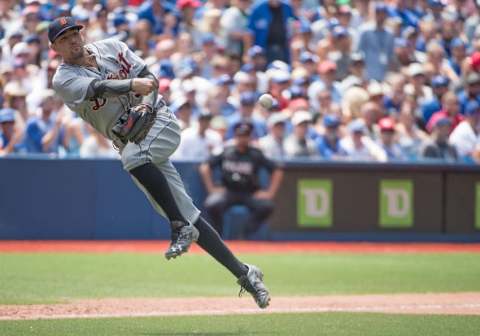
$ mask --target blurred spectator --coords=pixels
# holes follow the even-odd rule
[[[268,159],[280,161],[285,159],[286,155],[285,150],[284,140],[286,132],[286,123],[288,119],[284,114],[280,113],[273,113],[269,118],[267,123],[269,130],[269,134],[259,139],[259,147]]]
[[[229,128],[227,132],[227,139],[232,139],[235,133],[234,130],[240,122],[248,122],[252,123],[253,127],[252,135],[254,139],[258,139],[264,136],[268,133],[267,127],[265,122],[261,119],[253,117],[254,106],[256,105],[257,97],[255,93],[251,91],[246,91],[248,92],[243,92],[240,96],[240,105],[239,109],[229,120]]]
[[[336,80],[340,81],[347,77],[349,71],[349,67],[351,62],[351,38],[348,29],[340,25],[333,28],[331,36],[332,38],[332,49],[329,53],[329,57],[336,65]]]
[[[179,0],[176,5],[180,12],[181,20],[179,26],[179,32],[187,33],[191,38],[192,46],[195,51],[200,50],[201,47],[202,33],[194,21],[195,10],[201,6],[201,2],[197,0]]]
[[[341,148],[347,155],[347,159],[351,161],[377,161],[384,162],[388,160],[385,153],[370,137],[366,136],[366,127],[364,121],[360,119],[355,119],[348,125],[349,135],[346,137],[341,139],[340,144]]]
[[[130,47],[138,53],[141,57],[145,58],[150,55],[150,51],[154,49],[155,46],[154,41],[152,38],[152,32],[150,22],[147,20],[139,20],[134,24],[132,31],[131,39],[131,43]]]
[[[424,125],[426,125],[434,113],[439,111],[442,109],[441,100],[442,96],[448,91],[449,82],[448,78],[440,75],[433,77],[431,83],[432,88],[433,96],[430,100],[425,101],[421,106],[421,115]]]
[[[423,143],[428,139],[428,135],[420,129],[416,122],[414,111],[410,102],[407,101],[402,104],[402,108],[399,115],[398,122],[396,125],[396,129],[398,137],[398,142],[403,151],[407,157],[411,160],[416,160],[418,157],[418,151],[422,143]]]
[[[365,56],[367,78],[379,81],[383,80],[393,60],[394,40],[394,35],[385,28],[385,22],[388,15],[388,9],[386,5],[382,3],[377,3],[375,6],[375,23],[373,27],[370,26],[365,28],[360,34],[359,38],[358,51],[362,52]]]
[[[459,102],[461,106],[461,111],[464,112],[467,104],[470,100],[476,100],[480,102],[480,73],[476,72],[472,72],[467,76],[466,80],[466,84],[464,89],[458,95]]]
[[[365,77],[366,79],[365,72],[365,63],[364,56],[360,53],[352,53],[350,57],[349,72],[348,76],[343,79],[341,83],[342,93],[351,87],[356,86],[365,86],[366,82]]]
[[[178,119],[180,127],[183,130],[190,127],[192,115],[192,107],[185,96],[181,95],[176,97],[172,102],[170,106],[171,113],[172,111]]]
[[[388,117],[384,117],[378,121],[380,136],[378,143],[385,152],[388,161],[401,161],[407,159],[401,147],[398,143],[396,139],[396,133],[395,124],[392,118]]]
[[[342,115],[348,120],[354,119],[360,117],[360,112],[361,108],[369,99],[369,94],[363,87],[353,86],[347,90],[344,94],[342,101]]]
[[[360,118],[363,122],[365,129],[364,128],[365,134],[363,134],[371,139],[376,141],[379,136],[379,131],[377,123],[383,116],[382,112],[378,104],[373,102],[367,102],[361,107],[360,114]]]
[[[55,17],[72,14],[85,27],[82,31],[89,43],[108,37],[123,40],[144,57],[149,68],[159,79],[159,92],[173,109],[184,129],[197,130],[199,117],[205,113],[212,114],[211,128],[221,133],[222,141],[231,142],[233,125],[244,120],[253,122],[257,145],[272,149],[271,157],[280,157],[283,140],[293,131],[292,118],[300,111],[309,111],[315,124],[308,128],[306,138],[314,140],[318,156],[341,158],[342,143],[357,144],[353,157],[366,148],[374,148],[368,160],[384,160],[375,149],[389,131],[381,131],[379,120],[389,116],[395,124],[393,140],[411,161],[420,158],[421,145],[439,136],[422,132],[434,130],[437,119],[447,116],[451,122],[452,140],[463,158],[463,148],[473,149],[474,116],[465,111],[472,100],[480,104],[480,57],[479,2],[459,0],[398,1],[330,0],[321,1],[247,0],[111,1],[0,1],[0,107],[15,110],[14,136],[25,133],[27,120],[42,120],[41,106],[45,89],[51,88],[52,77],[62,60],[49,46],[47,30],[49,21]],[[60,115],[57,138],[48,150],[63,156],[78,156],[84,141],[98,142],[79,120],[55,98],[51,115],[43,124],[48,131]],[[277,101],[271,109],[263,109],[255,102],[259,95],[269,92]],[[346,125],[358,118],[363,119],[365,135],[355,137]],[[280,110],[283,122],[272,119]],[[31,136],[24,136],[31,143]],[[203,151],[199,141],[198,150]]]
[[[449,78],[449,80],[455,83],[459,81],[459,78],[446,59],[445,50],[439,42],[435,41],[431,41],[427,46],[427,61],[433,68],[435,74],[439,74]]]
[[[4,100],[5,98],[4,106],[9,107],[17,111],[20,117],[18,121],[23,125],[24,125],[27,120],[30,116],[26,101],[27,92],[22,88],[18,82],[13,81],[6,84],[4,88]]]
[[[203,35],[201,43],[201,50],[195,55],[195,59],[200,69],[199,75],[205,78],[210,79],[214,76],[214,69],[211,63],[211,61],[216,53],[217,44],[216,44],[214,35],[210,33]]]
[[[339,118],[334,115],[326,115],[323,119],[324,130],[324,134],[317,137],[316,142],[317,150],[321,157],[328,160],[336,160],[346,156],[347,154],[344,150],[340,145],[340,133],[339,128],[341,123]]]
[[[455,128],[449,137],[449,141],[451,145],[455,146],[459,158],[471,161],[479,162],[480,154],[480,139],[478,135],[480,123],[480,105],[477,101],[473,100],[466,105],[464,116],[465,116],[465,120],[459,123]]]
[[[433,97],[432,89],[426,85],[427,79],[425,72],[424,66],[419,63],[411,63],[407,70],[407,74],[409,79],[409,83],[405,85],[405,93],[411,96],[415,99],[417,105],[420,106],[426,102],[431,100]]]
[[[236,124],[235,131],[235,141],[233,145],[226,147],[222,153],[212,157],[200,167],[201,176],[209,194],[205,202],[205,207],[217,231],[222,235],[223,229],[223,216],[226,210],[235,205],[244,205],[249,209],[252,219],[245,235],[255,232],[259,227],[272,213],[274,206],[273,199],[282,179],[282,173],[273,162],[266,158],[261,151],[250,145],[250,141],[253,129],[253,124],[246,122]],[[261,169],[265,169],[271,174],[269,187],[262,190],[259,181],[259,174]],[[211,173],[216,169],[221,169],[221,185],[215,184]]]
[[[433,114],[428,123],[426,127],[429,132],[432,132],[434,127],[439,119],[447,118],[451,121],[450,125],[451,127],[451,131],[464,119],[460,114],[460,108],[458,99],[454,92],[449,91],[442,96],[442,110],[439,111]]]
[[[233,104],[229,102],[230,90],[230,86],[233,82],[229,75],[223,75],[213,80],[214,86],[210,92],[206,104],[207,104],[206,109],[211,112],[214,116],[221,115],[225,117],[230,117],[236,112],[236,108]]]
[[[432,127],[432,139],[427,141],[423,146],[421,152],[421,156],[425,159],[437,159],[449,162],[457,161],[458,155],[455,147],[448,143],[448,139],[450,132],[452,122],[449,118],[445,117],[436,120]]]
[[[288,158],[312,158],[318,156],[318,152],[316,148],[315,143],[308,135],[308,131],[312,120],[311,114],[306,111],[296,111],[292,118],[293,131],[292,134],[285,139],[285,153]]]
[[[225,49],[229,51],[229,53],[240,56],[242,56],[246,53],[245,43],[249,37],[247,28],[250,2],[249,0],[231,0],[231,6],[223,12],[220,22],[221,28],[221,35]]]
[[[168,33],[172,34],[174,31],[169,31],[176,23],[176,18],[172,12],[172,2],[165,1],[159,0],[149,0],[144,2],[138,9],[138,18],[148,20],[152,28],[153,33],[156,34]]]
[[[115,158],[119,159],[119,155],[117,151],[113,148],[111,141],[107,139],[100,133],[88,124],[86,126],[89,134],[81,145],[79,152],[80,158]]]
[[[388,94],[384,98],[382,105],[384,105],[386,114],[396,119],[400,112],[402,105],[405,100],[405,88],[406,80],[405,76],[400,74],[396,74],[389,77],[388,82],[390,84],[390,88]]]
[[[318,95],[320,91],[326,91],[330,92],[330,96],[332,101],[336,103],[340,102],[342,94],[341,95],[340,84],[336,80],[336,71],[337,67],[336,64],[331,61],[327,60],[320,63],[317,70],[320,76],[320,80],[313,82],[310,86],[308,90],[308,94],[311,104],[314,109],[318,111],[320,108],[318,100]]]
[[[317,102],[319,107],[318,112],[322,115],[328,115],[337,114],[339,110],[340,109],[338,105],[332,101],[332,95],[330,91],[326,90],[322,90],[318,92],[317,97]]]
[[[289,52],[289,36],[291,32],[289,30],[289,24],[290,20],[295,19],[292,8],[288,3],[282,0],[261,0],[253,6],[249,18],[248,27],[252,34],[251,38],[253,41],[252,45],[257,45],[265,49],[267,61],[269,63],[275,60],[280,60],[289,63],[290,59]]]
[[[27,121],[25,141],[26,148],[29,153],[42,153],[59,154],[59,151],[61,144],[63,128],[64,114],[60,112],[54,115],[54,94],[53,90],[48,90],[45,94],[40,106],[39,116],[32,117]]]
[[[210,112],[202,112],[199,116],[196,124],[182,131],[181,140],[179,146],[173,156],[174,159],[193,160],[199,160],[204,161],[210,157],[213,154],[221,152],[222,148],[222,138],[219,133],[210,128],[210,123],[213,116]]]
[[[0,156],[9,155],[7,154],[23,152],[24,151],[24,147],[22,142],[23,138],[23,134],[22,130],[17,127],[15,120],[15,110],[8,108],[0,109]]]

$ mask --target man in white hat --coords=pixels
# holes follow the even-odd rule
[[[285,140],[285,149],[287,157],[294,158],[309,158],[318,156],[318,153],[315,144],[313,140],[309,138],[308,133],[309,127],[312,121],[311,114],[307,111],[297,111],[292,118],[292,123],[294,127],[292,134]]]

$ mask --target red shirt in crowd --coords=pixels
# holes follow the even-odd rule
[[[450,132],[452,132],[461,121],[463,121],[464,117],[460,114],[458,113],[453,116],[449,115],[445,110],[440,110],[432,115],[426,127],[427,131],[431,133],[434,127],[438,120],[445,118],[449,118],[451,121],[451,127]]]

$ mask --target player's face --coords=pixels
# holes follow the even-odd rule
[[[77,59],[82,57],[84,52],[83,50],[84,42],[83,38],[78,29],[71,29],[66,32],[56,39],[52,45],[52,48],[58,53],[65,59]]]

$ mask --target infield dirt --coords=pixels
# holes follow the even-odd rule
[[[81,300],[58,304],[20,305],[0,305],[0,320],[47,319],[76,318],[120,317],[194,315],[221,315],[263,313],[328,312],[370,312],[383,313],[480,315],[480,293],[444,293],[440,294],[409,294],[373,295],[274,297],[270,307],[265,310],[261,310],[256,307],[251,298],[198,298],[144,299],[146,298]]]

